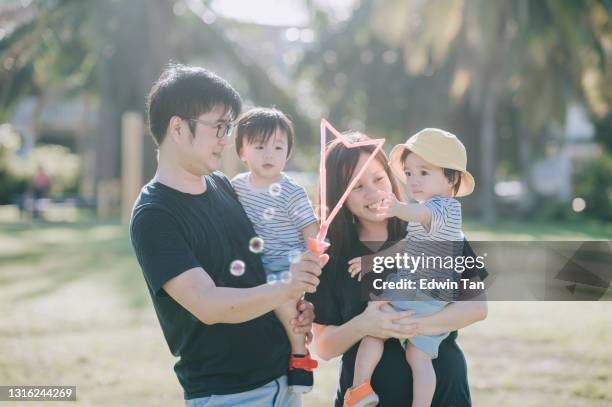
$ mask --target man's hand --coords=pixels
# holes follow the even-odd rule
[[[297,317],[291,320],[290,322],[293,328],[292,329],[294,333],[299,334],[306,334],[307,345],[312,341],[312,324],[314,321],[315,316],[313,304],[303,299],[302,299],[297,302],[297,307],[298,313]]]
[[[318,256],[307,250],[301,257],[299,261],[293,262],[290,267],[290,278],[282,283],[286,285],[286,291],[288,299],[298,300],[303,296],[304,292],[310,293],[314,293],[319,283],[318,277],[321,273],[323,267],[329,259],[329,255],[325,254]]]

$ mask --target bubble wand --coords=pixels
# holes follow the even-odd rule
[[[331,244],[325,240],[329,226],[339,211],[354,187],[371,161],[381,150],[386,139],[376,139],[352,142],[344,135],[337,131],[326,119],[322,118],[320,126],[321,132],[321,146],[319,172],[320,180],[320,212],[319,216],[320,222],[320,228],[316,238],[309,238],[309,247],[312,252],[318,255],[323,254]],[[326,184],[326,131],[328,130],[348,148],[354,148],[371,145],[376,146],[375,150],[370,155],[363,166],[354,177],[334,208],[329,215],[327,215]]]

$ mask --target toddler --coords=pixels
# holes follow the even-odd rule
[[[424,255],[435,257],[459,256],[462,252],[464,237],[461,228],[461,204],[454,198],[468,195],[474,190],[474,179],[466,169],[467,159],[465,147],[454,135],[442,130],[429,128],[416,133],[404,144],[395,146],[390,155],[390,165],[394,172],[406,185],[411,196],[418,203],[402,203],[392,194],[382,193],[378,211],[381,218],[398,217],[408,222],[406,240],[395,246],[407,251],[412,256]],[[417,290],[408,290],[412,295],[406,293],[398,300],[388,290],[383,293],[393,300],[384,309],[388,311],[415,310],[415,317],[424,317],[437,313],[456,297],[454,290],[418,290],[420,278],[426,281],[456,281],[457,273],[452,269],[432,266],[428,268],[420,267],[416,270],[402,270],[389,276],[388,280],[415,279]],[[413,407],[430,406],[437,381],[431,360],[437,357],[438,346],[448,333],[433,336],[417,336],[402,342],[413,377]],[[378,398],[370,384],[371,377],[383,353],[384,343],[382,339],[367,336],[361,342],[357,354],[352,387],[346,392],[344,406],[375,406],[378,402]],[[361,272],[361,259],[350,260],[349,271],[353,277]]]
[[[259,251],[263,248],[262,260],[269,282],[287,278],[292,256],[298,256],[304,251],[308,238],[317,236],[318,231],[317,220],[304,189],[282,172],[292,151],[294,135],[293,125],[286,115],[279,110],[267,108],[255,108],[241,115],[237,124],[235,146],[240,159],[249,167],[249,172],[237,175],[231,182],[259,238],[252,246],[252,250]],[[290,389],[297,393],[305,393],[311,390],[313,385],[313,369],[317,366],[317,362],[311,358],[306,346],[306,339],[303,334],[297,335],[293,333],[290,321],[297,316],[296,302],[289,302],[274,311],[282,323],[290,340],[292,356],[290,357],[287,376]]]

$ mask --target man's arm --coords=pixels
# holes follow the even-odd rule
[[[240,323],[254,319],[276,308],[290,299],[299,299],[304,292],[314,292],[319,282],[317,277],[328,258],[326,254],[319,258],[307,251],[302,257],[301,261],[291,265],[291,278],[288,282],[272,285],[266,284],[251,288],[235,288],[217,287],[211,278],[202,268],[192,268],[167,281],[162,287],[170,296],[202,322],[206,324],[225,323]]]
[[[262,285],[248,289],[217,287],[209,275],[201,268],[193,268],[173,278],[162,287],[170,296],[202,322],[209,325],[217,323],[240,323],[254,319],[274,309],[289,299],[288,290],[280,284],[274,285]]]
[[[157,296],[162,289],[195,317],[206,324],[223,323],[239,323],[256,318],[272,310],[289,299],[297,300],[306,292],[314,292],[319,282],[318,276],[321,272],[321,267],[329,260],[327,255],[318,257],[309,252],[304,253],[300,260],[291,264],[291,280],[274,285],[263,284],[252,288],[233,288],[217,287],[208,273],[202,268],[184,239],[183,235],[174,217],[166,211],[154,208],[139,212],[133,219],[130,230],[132,242],[147,283]]]

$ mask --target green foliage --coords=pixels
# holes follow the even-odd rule
[[[6,168],[5,163],[4,155],[0,150],[0,205],[7,204],[11,204],[18,194],[22,194],[26,191],[28,184],[26,180],[15,175]]]
[[[586,202],[585,213],[595,218],[606,221],[612,221],[612,153],[602,153],[598,158],[594,160],[575,176],[574,180],[576,196],[583,198]]]
[[[94,36],[91,29],[93,17],[90,11],[93,4],[90,0],[60,0],[54,1],[34,0],[27,10],[16,12],[15,28],[0,39],[0,103],[0,120],[6,120],[21,97],[28,94],[41,94],[54,87],[61,87],[67,94],[90,91],[95,84],[94,66],[98,54],[92,45]]]
[[[66,193],[72,193],[77,191],[79,178],[80,160],[78,155],[71,153],[69,149],[63,146],[47,144],[36,146],[28,157],[24,158],[16,156],[10,157],[8,161],[10,171],[19,179],[34,179],[38,167],[42,167],[51,177],[51,196],[59,196]]]
[[[80,162],[78,155],[71,153],[69,149],[63,146],[49,144],[36,146],[27,157],[23,157],[18,154],[20,147],[19,135],[8,126],[0,126],[0,204],[11,204],[21,195],[29,190],[38,168],[41,167],[50,175],[52,182],[50,191],[52,196],[59,196],[63,194],[76,192],[78,187]]]
[[[25,192],[27,188],[27,180],[12,171],[9,165],[9,158],[16,153],[20,146],[20,140],[18,135],[9,125],[0,126],[0,205],[13,203],[16,196]]]

